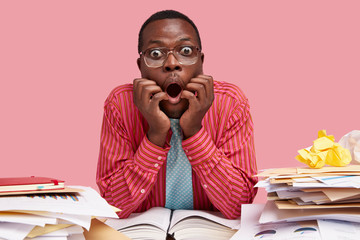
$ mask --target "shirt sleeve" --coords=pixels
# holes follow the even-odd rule
[[[204,127],[195,135],[183,141],[183,148],[195,172],[198,176],[205,192],[214,206],[224,214],[227,218],[232,219],[240,217],[241,213],[241,204],[246,203],[251,203],[256,195],[257,190],[254,186],[258,180],[255,176],[257,172],[254,144],[253,129],[253,124],[249,109],[248,100],[240,104],[235,104],[235,106],[226,106],[232,109],[228,116],[223,116],[222,122],[225,126],[220,139],[215,142],[214,141]]]
[[[145,135],[138,148],[134,151],[130,140],[131,136],[126,129],[119,110],[114,103],[105,103],[103,121],[101,133],[99,158],[97,172],[97,184],[101,194],[108,202],[108,203],[121,209],[122,211],[118,213],[119,217],[124,218],[128,217],[131,213],[137,209],[142,202],[146,199],[156,180],[157,175],[166,158],[168,148],[161,148],[150,142]]]

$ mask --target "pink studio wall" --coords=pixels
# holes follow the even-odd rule
[[[360,27],[359,1],[287,1],[207,1],[205,5],[195,1],[183,1],[174,4],[167,1],[131,2],[112,1],[0,1],[0,141],[0,177],[28,176],[32,175],[51,176],[65,180],[68,185],[85,185],[97,189],[95,178],[104,100],[112,89],[119,84],[130,82],[139,75],[136,64],[137,54],[137,34],[142,23],[153,12],[165,9],[178,9],[194,20],[200,30],[205,56],[204,71],[218,80],[224,80],[237,84],[243,89],[250,101],[255,128],[255,141],[259,169],[275,167],[302,166],[294,159],[298,149],[311,145],[319,129],[325,129],[338,140],[350,130],[359,129]],[[265,193],[261,189],[256,202],[265,202]]]

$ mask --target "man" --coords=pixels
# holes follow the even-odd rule
[[[97,176],[97,183],[103,197],[111,204],[121,209],[119,216],[126,219],[132,212],[140,212],[156,206],[167,207],[173,209],[196,209],[220,211],[229,219],[240,217],[242,203],[251,203],[257,191],[253,187],[256,182],[256,166],[253,135],[253,125],[249,110],[248,100],[237,86],[227,83],[213,80],[211,76],[203,74],[204,53],[202,51],[200,36],[194,23],[187,16],[175,11],[167,10],[153,14],[143,25],[140,31],[137,64],[141,73],[141,78],[135,79],[132,84],[123,85],[114,89],[105,102]]]

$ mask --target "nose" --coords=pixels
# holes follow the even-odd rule
[[[172,51],[170,51],[167,56],[163,65],[163,69],[165,72],[169,72],[177,70],[178,71],[180,71],[182,68],[180,63],[179,62],[176,58]]]

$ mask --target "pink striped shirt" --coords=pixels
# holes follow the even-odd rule
[[[192,166],[192,173],[194,197],[193,202],[194,209],[211,210],[219,210],[228,218],[236,218],[241,215],[241,203],[251,203],[256,195],[257,189],[253,187],[257,180],[254,176],[257,170],[253,136],[253,124],[249,109],[248,100],[239,88],[232,84],[224,82],[214,81],[214,102],[206,114],[202,123],[203,127],[197,134],[183,141],[183,148]],[[150,142],[146,136],[148,125],[146,121],[133,103],[133,88],[131,83],[117,87],[113,90],[105,101],[97,175],[97,182],[102,196],[112,205],[122,209],[118,217],[125,218],[133,212],[141,212],[156,206],[165,206],[166,157],[170,147],[171,129],[167,137],[167,142],[164,148],[158,146]]]

